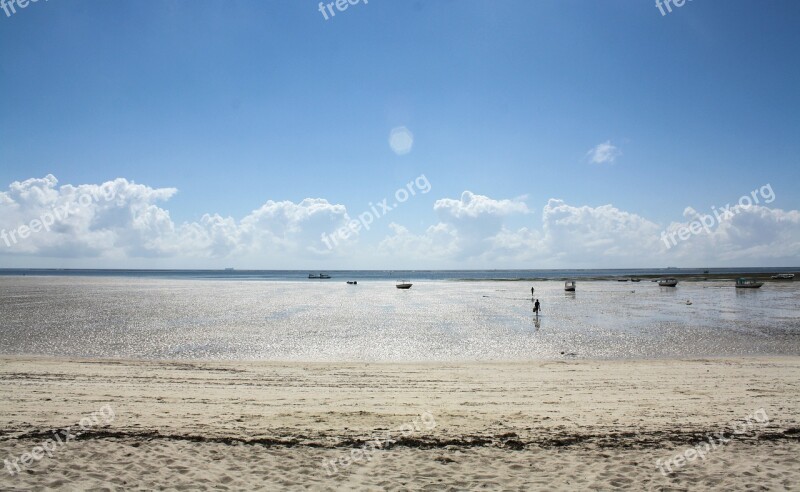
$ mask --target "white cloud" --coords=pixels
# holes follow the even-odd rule
[[[591,163],[601,164],[606,163],[613,163],[622,153],[620,149],[612,144],[610,140],[599,144],[587,152],[586,156]]]
[[[703,215],[689,207],[684,212],[685,221],[672,223],[663,231],[666,237],[660,236],[662,249],[675,259],[696,264],[716,264],[720,263],[758,266],[765,263],[774,264],[796,264],[800,258],[800,211],[794,210],[786,211],[758,205],[748,206],[736,205],[730,208],[731,215],[710,226],[708,231],[704,229],[698,234],[692,234],[684,241],[676,234],[683,228],[689,228],[692,222],[700,220]],[[670,234],[674,240],[670,240]]]
[[[49,174],[44,178],[12,183],[8,191],[0,194],[0,253],[59,258],[96,258],[117,259],[136,258],[189,257],[202,259],[267,255],[279,261],[293,255],[300,259],[305,255],[332,255],[320,240],[322,232],[329,232],[346,224],[349,218],[343,205],[330,204],[324,199],[305,199],[299,203],[269,201],[240,220],[207,213],[199,221],[175,224],[168,211],[155,204],[170,199],[178,190],[171,188],[155,189],[119,178],[99,185],[57,186],[58,180]],[[38,231],[19,231],[20,226],[31,226],[33,221],[39,222]]]
[[[168,212],[155,206],[155,202],[167,200],[178,191],[173,188],[155,189],[129,182],[122,178],[99,185],[88,184],[78,186],[66,185],[56,189],[58,181],[53,175],[44,178],[12,183],[7,192],[0,193],[0,228],[5,233],[0,240],[0,251],[43,256],[67,257],[128,255],[148,256],[159,253],[157,246],[173,228]],[[31,227],[31,231],[19,230],[20,226]]]
[[[463,260],[479,261],[492,250],[493,237],[504,230],[504,218],[513,214],[528,214],[529,209],[522,199],[510,199],[497,200],[465,190],[459,199],[445,198],[435,201],[434,208],[440,219],[439,223],[429,227],[420,235],[413,235],[406,228],[392,223],[393,234],[385,238],[379,245],[378,251],[395,262],[401,257],[405,264],[412,265],[413,259],[412,252],[430,268],[442,268],[443,263],[456,268]]]
[[[376,251],[391,268],[443,268],[459,255],[459,245],[460,239],[457,231],[453,226],[441,223],[428,227],[424,234],[418,235],[412,234],[406,227],[392,222],[389,227],[392,233],[381,241]]]
[[[460,198],[436,199],[432,210],[439,219],[418,233],[399,223],[388,223],[390,234],[370,244],[358,234],[328,250],[322,240],[322,234],[330,234],[350,221],[345,205],[330,203],[322,198],[307,198],[298,202],[270,200],[240,219],[207,213],[198,220],[176,224],[162,204],[178,192],[173,188],[152,188],[119,178],[99,185],[61,186],[52,174],[42,178],[11,183],[7,192],[0,192],[0,258],[6,266],[18,265],[8,258],[26,257],[24,266],[39,266],[43,257],[52,259],[51,266],[84,259],[94,266],[153,265],[195,267],[233,263],[258,268],[297,268],[314,263],[331,268],[603,268],[674,265],[701,266],[796,264],[800,257],[800,212],[759,206],[733,207],[733,216],[710,229],[668,248],[661,235],[664,229],[668,234],[688,226],[702,215],[687,207],[683,220],[663,227],[643,217],[608,204],[594,207],[571,205],[560,199],[548,199],[539,220],[514,229],[508,227],[509,218],[524,219],[535,216],[522,198],[497,199],[464,191]],[[20,238],[20,225],[33,226],[36,219],[39,232],[28,231]]]
[[[531,226],[510,230],[496,217],[505,213],[521,213],[524,209],[518,205],[499,206],[506,201],[482,197],[483,207],[471,206],[472,199],[438,200],[441,222],[417,235],[400,226],[395,227],[392,234],[382,241],[380,250],[393,259],[404,258],[404,264],[413,265],[429,260],[425,267],[440,268],[601,268],[682,265],[692,266],[782,264],[796,263],[800,254],[800,212],[754,206],[723,224],[710,235],[693,237],[670,250],[661,239],[662,227],[642,216],[619,209],[612,205],[590,206],[574,206],[558,199],[550,199],[542,210],[541,229]],[[668,230],[686,226],[687,222],[672,224]],[[695,219],[690,213],[686,219]]]
[[[460,200],[446,198],[435,201],[434,210],[438,211],[443,218],[456,220],[469,218],[473,219],[483,216],[489,216],[500,217],[516,213],[528,213],[528,207],[522,200],[494,200],[488,197],[481,195],[476,195],[469,191],[464,191],[461,196]]]
[[[543,209],[543,232],[542,247],[550,255],[551,261],[559,266],[565,266],[572,262],[586,266],[599,264],[621,266],[653,265],[656,260],[653,254],[654,249],[657,245],[660,229],[658,225],[638,215],[623,211],[609,204],[596,207],[569,205],[562,200],[550,199]]]

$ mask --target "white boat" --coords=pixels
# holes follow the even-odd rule
[[[576,282],[571,280],[565,282],[564,290],[568,292],[574,292],[576,289]]]
[[[332,276],[323,273],[317,274],[319,275],[309,274],[308,277],[310,279],[330,279],[331,277]]]
[[[663,279],[659,279],[658,281],[658,285],[662,287],[676,287],[678,283],[678,280],[674,278],[665,278]]]
[[[396,288],[406,290],[411,288],[413,284],[410,281],[406,280],[398,280],[396,284]]]
[[[764,283],[752,279],[742,278],[737,278],[735,286],[737,288],[760,288]]]
[[[782,274],[778,274],[771,277],[772,279],[777,280],[793,280],[795,276],[795,274],[790,274],[784,273]]]

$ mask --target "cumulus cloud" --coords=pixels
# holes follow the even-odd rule
[[[436,201],[433,207],[440,219],[439,223],[430,227],[422,235],[413,235],[404,227],[394,224],[392,228],[393,234],[385,238],[379,245],[379,251],[390,257],[408,257],[408,251],[418,251],[422,258],[429,260],[436,258],[443,261],[477,259],[491,251],[494,236],[504,231],[504,218],[510,215],[530,213],[527,205],[520,199],[507,199],[497,200],[465,190],[459,199],[444,198]]]
[[[696,234],[691,234],[683,241],[678,234],[683,229],[690,229],[693,222],[700,222],[704,216],[711,217],[715,214],[701,214],[689,206],[684,212],[684,221],[670,223],[661,234],[661,250],[678,260],[698,264],[715,264],[722,262],[729,264],[748,264],[757,265],[762,263],[783,264],[794,264],[800,257],[800,211],[794,210],[789,211],[758,205],[737,205],[730,207],[729,213],[719,215],[722,221],[707,222],[710,226],[701,230]]]
[[[517,200],[498,200],[466,191],[460,199],[439,199],[434,206],[442,222],[418,235],[414,235],[404,228],[398,228],[380,244],[383,249],[396,255],[408,251],[422,251],[428,258],[432,255],[440,259],[456,260],[455,263],[466,261],[485,268],[500,265],[510,267],[528,265],[555,267],[579,264],[588,267],[611,261],[624,262],[657,248],[659,226],[637,215],[622,211],[610,205],[595,207],[575,207],[557,199],[550,199],[543,209],[541,231],[530,226],[511,231],[505,224],[502,218],[514,214],[530,214],[527,204]]]
[[[408,228],[396,223],[391,223],[389,227],[392,233],[379,243],[377,250],[378,254],[386,260],[391,260],[395,265],[397,261],[403,264],[400,268],[416,268],[413,264],[422,265],[429,268],[444,268],[440,265],[446,265],[459,255],[460,239],[457,230],[451,225],[441,223],[428,227],[423,234],[413,234]]]
[[[207,259],[254,254],[271,254],[277,257],[290,254],[331,255],[330,251],[322,247],[321,234],[342,226],[349,220],[344,206],[330,203],[323,199],[305,199],[299,203],[269,201],[240,220],[215,214],[205,214],[199,221],[176,224],[167,211],[157,204],[168,200],[178,191],[172,187],[156,189],[120,178],[99,185],[61,186],[53,175],[44,178],[12,183],[7,192],[0,193],[0,253],[61,258],[156,258],[181,256]]]
[[[158,253],[158,244],[174,229],[168,212],[155,206],[156,202],[168,200],[178,191],[173,188],[155,189],[133,183],[121,178],[98,185],[88,184],[78,186],[66,185],[57,188],[57,179],[51,174],[43,178],[11,183],[7,192],[0,193],[0,228],[3,234],[0,240],[0,251],[34,255],[64,257],[149,255]]]
[[[469,191],[464,191],[459,200],[447,198],[437,200],[434,205],[434,210],[438,211],[445,220],[450,219],[454,220],[469,219],[474,219],[483,216],[501,217],[516,213],[528,213],[528,207],[522,200],[495,200],[483,195],[476,195]]]
[[[586,155],[590,162],[595,164],[612,163],[616,160],[616,158],[622,155],[622,153],[620,149],[612,144],[610,140],[605,142],[604,142],[597,145],[588,151]]]
[[[464,268],[602,268],[671,265],[713,266],[718,265],[795,264],[800,258],[800,211],[771,208],[764,205],[734,206],[726,219],[673,245],[663,237],[688,227],[704,215],[688,207],[682,219],[664,227],[646,218],[608,204],[597,206],[575,205],[551,197],[537,216],[521,198],[499,199],[464,191],[459,198],[437,199],[432,208],[433,223],[417,233],[399,222],[388,223],[388,235],[368,245],[356,234],[329,250],[321,238],[350,222],[345,205],[331,203],[322,198],[307,198],[299,202],[270,200],[240,219],[209,212],[195,221],[176,223],[162,204],[177,194],[176,188],[153,188],[120,178],[97,185],[59,186],[56,177],[49,176],[12,183],[0,196],[0,258],[98,259],[97,266],[110,266],[137,260],[144,267],[161,258],[173,263],[188,258],[198,260],[192,265],[205,265],[210,261],[235,261],[256,267],[291,268],[317,261],[330,267],[347,267]],[[510,228],[512,221],[525,227]]]
[[[399,225],[381,242],[381,249],[396,258],[407,251],[421,259],[429,259],[440,268],[464,268],[465,264],[473,268],[589,268],[638,267],[678,264],[684,265],[757,264],[774,259],[773,264],[795,263],[800,255],[800,212],[757,206],[749,207],[705,236],[694,236],[677,247],[668,248],[662,239],[662,226],[640,215],[622,210],[610,204],[598,206],[576,206],[559,199],[549,199],[541,213],[541,227],[532,225],[512,230],[496,219],[504,214],[521,213],[527,209],[517,205],[500,206],[504,201],[481,196],[482,207],[471,206],[473,198],[438,200],[442,222],[416,235]],[[687,209],[685,222],[671,224],[666,231],[685,227],[696,218],[696,212]]]

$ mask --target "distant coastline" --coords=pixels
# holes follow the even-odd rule
[[[537,269],[447,270],[323,270],[333,278],[324,281],[333,282],[340,280],[393,280],[399,278],[409,278],[417,280],[442,280],[468,282],[477,281],[520,282],[562,281],[567,279],[590,280],[615,280],[629,278],[651,280],[663,277],[675,277],[685,281],[733,279],[740,276],[763,279],[779,273],[800,273],[800,266],[791,267],[665,268],[603,269]],[[308,280],[309,272],[324,271],[319,269],[305,270],[266,270],[212,269],[67,269],[41,268],[1,268],[0,276],[64,276],[87,277],[110,277],[236,280],[289,281]]]

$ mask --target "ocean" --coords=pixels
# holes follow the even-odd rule
[[[799,282],[769,282],[760,289],[735,289],[731,280],[683,281],[675,288],[666,288],[649,281],[583,280],[572,272],[549,272],[554,278],[566,273],[578,279],[577,293],[565,292],[561,280],[490,281],[501,277],[498,271],[466,272],[331,272],[332,280],[311,280],[302,272],[112,272],[80,271],[60,273],[0,274],[0,350],[2,354],[92,358],[303,361],[516,361],[572,358],[625,359],[762,355],[800,355],[800,311],[797,307]],[[543,278],[542,271],[512,271],[507,278]],[[394,279],[402,277],[415,282],[411,290],[396,290]],[[543,305],[540,316],[533,315],[530,287]],[[344,283],[357,278],[358,286]]]

